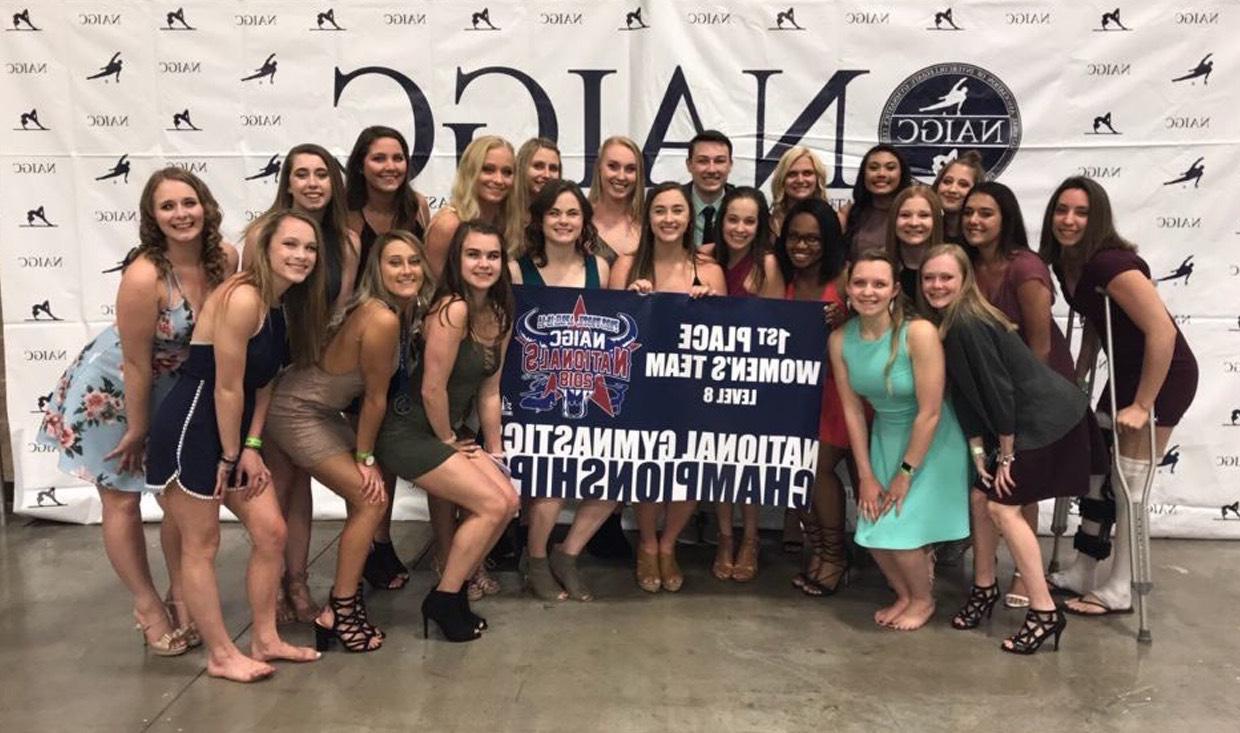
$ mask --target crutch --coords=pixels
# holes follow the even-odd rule
[[[1052,519],[1050,528],[1052,535],[1052,549],[1050,561],[1048,565],[1048,573],[1053,573],[1059,570],[1059,555],[1060,541],[1066,533],[1070,506],[1072,501],[1071,497],[1056,497],[1054,501]],[[1096,359],[1088,373],[1084,390],[1092,402],[1093,387],[1096,370]],[[1066,328],[1066,340],[1070,348],[1075,324],[1076,316],[1075,311],[1069,310]],[[1082,332],[1084,335],[1084,326],[1082,321]]]
[[[1156,450],[1155,416],[1151,413],[1148,425],[1150,448],[1149,468],[1139,495],[1134,495],[1134,487],[1130,487],[1124,474],[1119,468],[1119,430],[1115,420],[1118,412],[1116,389],[1112,332],[1112,300],[1103,288],[1098,289],[1103,298],[1106,324],[1107,365],[1109,381],[1109,398],[1112,421],[1113,461],[1114,473],[1119,479],[1112,487],[1118,486],[1123,496],[1115,499],[1125,501],[1129,511],[1128,538],[1132,568],[1132,585],[1137,609],[1139,626],[1137,637],[1138,642],[1147,644],[1152,642],[1147,616],[1146,597],[1153,588],[1150,555],[1148,513],[1149,499],[1155,476],[1158,458]]]

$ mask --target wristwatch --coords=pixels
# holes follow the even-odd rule
[[[916,469],[913,465],[906,461],[902,461],[900,466],[900,470],[911,478],[914,474]]]
[[[355,461],[367,467],[373,467],[376,462],[373,452],[355,452]]]

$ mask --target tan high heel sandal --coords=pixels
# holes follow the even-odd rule
[[[759,541],[757,537],[743,539],[731,577],[736,582],[751,582],[756,578],[759,552]]]
[[[139,632],[143,640],[144,646],[157,656],[171,657],[185,654],[189,647],[177,628],[165,634],[153,641],[147,636],[147,631],[152,625],[143,625],[137,611],[133,610],[133,615],[135,622],[135,627]]]

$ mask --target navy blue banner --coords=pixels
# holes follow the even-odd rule
[[[525,496],[640,501],[704,500],[804,508],[814,481],[827,331],[820,304],[753,298],[709,297],[693,300],[684,295],[516,286],[517,314],[502,381],[505,448],[513,478]]]

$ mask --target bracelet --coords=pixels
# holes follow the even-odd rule
[[[915,472],[916,468],[907,461],[903,461],[900,466],[899,470],[911,478]]]
[[[263,446],[263,440],[259,437],[249,436],[244,439],[243,445],[247,448],[261,449]]]
[[[970,448],[972,456],[981,457],[985,455],[985,449],[981,446],[975,445],[971,445]]]
[[[1008,466],[1014,463],[1015,459],[1015,454],[1007,454],[1005,455],[1001,455],[998,460],[999,465]]]
[[[238,456],[230,459],[221,455],[219,462],[230,466],[234,466],[238,463],[239,459],[239,454]]]

